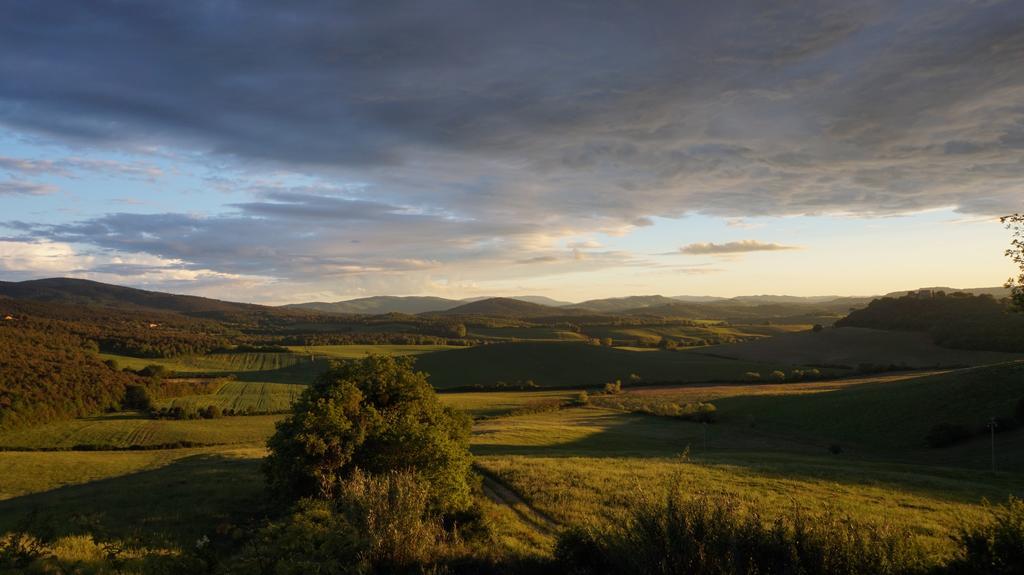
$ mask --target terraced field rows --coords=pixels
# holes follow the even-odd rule
[[[121,367],[137,369],[153,364],[162,365],[175,372],[184,374],[193,373],[208,373],[277,370],[310,361],[307,357],[290,353],[245,352],[247,353],[224,353],[174,358],[140,358],[102,353],[100,358],[116,360]]]
[[[266,413],[275,413],[287,410],[306,386],[298,384],[232,381],[225,384],[214,394],[194,395],[167,399],[157,402],[157,407],[181,407],[187,410],[201,408],[211,405],[216,406],[223,411],[228,409],[245,412]]]
[[[129,413],[119,413],[54,423],[0,434],[0,449],[71,449],[77,446],[124,448],[155,446],[186,442],[208,445],[219,444],[237,444],[262,445],[274,429],[274,422],[283,416],[267,415],[191,420],[155,420]]]

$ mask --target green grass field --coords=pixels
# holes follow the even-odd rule
[[[553,400],[567,400],[573,398],[577,392],[557,390],[513,392],[468,392],[446,393],[438,394],[443,403],[464,411],[476,418],[494,417],[506,414],[511,411],[534,403]]]
[[[662,337],[695,345],[707,340],[742,340],[763,338],[785,333],[811,330],[812,325],[808,324],[748,325],[720,325],[720,322],[703,322],[695,326],[674,324],[635,326],[588,326],[583,330],[588,337],[611,338],[615,341],[645,341],[657,343]]]
[[[714,401],[721,421],[708,425],[593,406],[513,416],[509,412],[535,402],[574,398],[574,390],[441,393],[441,400],[479,418],[474,425],[471,447],[481,468],[517,493],[530,507],[562,525],[617,519],[642,495],[661,492],[670,485],[731,495],[755,503],[770,514],[798,505],[815,508],[831,506],[861,521],[887,520],[909,528],[940,559],[952,553],[951,533],[956,526],[983,517],[982,498],[997,502],[1024,492],[1024,429],[997,435],[1001,473],[986,472],[988,443],[985,437],[942,450],[922,446],[922,435],[936,418],[965,423],[1010,411],[1024,392],[1024,362],[971,369],[924,373],[899,373],[806,383],[764,384],[701,383],[628,388],[615,397],[677,402]],[[184,421],[152,420],[125,413],[56,423],[0,434],[0,447],[27,449],[69,449],[77,445],[150,446],[189,440],[209,447],[144,451],[0,451],[0,533],[36,509],[44,510],[68,536],[102,533],[107,538],[126,537],[142,526],[158,545],[187,545],[220,525],[250,521],[264,513],[265,500],[258,459],[279,415]],[[685,352],[633,352],[574,344],[508,344],[422,355],[419,362],[484,351],[506,356],[491,367],[509,370],[508,355],[528,370],[538,360],[592,374],[618,360],[653,357],[648,366],[701,368],[700,375],[750,370],[750,364]],[[486,512],[500,525],[498,546],[520,553],[550,554],[552,535],[522,520],[522,505],[485,504]],[[235,381],[212,394],[166,401],[221,401],[235,405],[267,405],[290,398],[303,387]],[[474,362],[461,364],[467,374],[483,372],[488,357],[470,356]],[[830,443],[841,443],[843,453],[829,453]]]
[[[701,348],[700,352],[743,360],[760,362],[773,361],[795,365],[841,365],[855,368],[861,364],[880,366],[903,366],[915,368],[950,367],[991,364],[1022,358],[1021,354],[951,349],[935,345],[928,334],[919,332],[903,332],[844,327],[840,328],[827,328],[821,331],[784,334],[752,341]]]
[[[309,384],[327,368],[330,360],[359,358],[371,353],[394,355],[415,355],[463,348],[451,346],[433,345],[334,345],[330,346],[294,346],[291,352],[259,352],[223,353],[175,358],[141,358],[109,354],[100,354],[101,359],[116,361],[120,367],[138,370],[150,365],[162,365],[179,376],[216,375],[232,375],[239,381],[250,382],[294,384]]]
[[[266,415],[228,417],[216,419],[179,420],[153,419],[132,413],[125,412],[51,423],[39,426],[0,433],[0,448],[13,449],[69,449],[79,446],[125,448],[155,446],[184,442],[207,445],[222,444],[242,444],[261,445],[274,429],[274,423],[282,416]]]
[[[110,540],[136,535],[157,548],[166,548],[168,544],[191,545],[203,534],[211,533],[219,525],[233,521],[244,522],[259,517],[266,505],[259,462],[266,451],[261,447],[222,447],[128,452],[0,452],[0,533],[15,528],[34,511],[38,521],[55,530],[58,535],[89,535]]]
[[[306,386],[299,384],[270,383],[230,381],[222,385],[215,393],[209,394],[184,396],[154,401],[155,407],[180,407],[193,410],[213,405],[224,411],[230,409],[237,412],[276,413],[290,409],[291,405]]]
[[[375,345],[354,345],[295,346],[290,346],[291,351],[301,357],[308,357],[336,359],[355,359],[363,357],[368,354],[380,354],[401,356],[422,354],[463,348],[457,346],[435,345],[391,345],[387,344]]]
[[[862,521],[875,521],[886,518],[912,529],[939,557],[953,551],[949,536],[959,524],[982,517],[982,498],[1002,502],[1009,494],[1024,495],[1024,476],[1012,472],[993,476],[983,472],[930,465],[917,465],[828,454],[824,448],[811,442],[756,433],[739,426],[701,424],[594,408],[574,408],[561,411],[482,421],[475,426],[473,448],[484,468],[517,491],[540,510],[563,524],[584,523],[597,519],[614,520],[640,495],[659,492],[672,484],[683,484],[689,489],[726,493],[757,502],[759,507],[778,511],[796,504],[813,507],[832,506]],[[704,431],[709,435],[704,448]],[[678,456],[686,450],[688,458]]]
[[[575,387],[598,386],[617,379],[628,381],[633,373],[648,381],[742,381],[744,373],[750,371],[768,372],[777,367],[771,364],[733,360],[681,351],[658,351],[641,353],[625,350],[574,343],[509,343],[488,345],[424,355],[417,358],[416,369],[430,373],[431,383],[439,389],[477,385],[491,386],[503,381],[510,384],[531,380],[541,387]]]
[[[204,375],[231,375],[240,381],[307,384],[313,381],[317,375],[327,369],[327,360],[323,358],[314,360],[304,355],[281,352],[272,353],[262,352],[228,353],[158,359],[133,357],[100,353],[101,360],[113,359],[123,368],[140,369],[149,365],[161,365],[172,371],[176,375],[186,377]]]
[[[495,328],[483,327],[471,327],[468,331],[468,336],[501,340],[557,341],[577,341],[586,340],[587,336],[567,330],[545,327],[499,327]]]
[[[844,442],[867,449],[902,454],[909,451],[946,452],[926,447],[925,437],[933,425],[942,422],[960,424],[981,432],[990,417],[1012,417],[1018,401],[1024,398],[1024,361],[967,369],[890,382],[872,382],[847,387],[833,392],[792,396],[754,395],[737,396],[716,401],[723,423],[754,423],[759,430],[780,434],[813,437],[822,442]],[[1006,465],[1024,471],[1024,446],[1019,437],[1024,430],[1017,430],[998,435],[1000,441],[1009,443]]]

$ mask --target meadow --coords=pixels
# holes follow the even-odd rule
[[[151,365],[162,366],[177,376],[185,377],[208,376],[231,376],[238,380],[254,382],[285,383],[306,384],[329,367],[326,355],[319,357],[287,352],[243,352],[241,353],[219,353],[171,358],[138,358],[122,355],[100,354],[101,359],[114,361],[119,367],[139,370]]]
[[[749,370],[765,373],[784,365],[732,359],[688,351],[633,351],[579,344],[534,342],[447,349],[430,346],[317,346],[311,361],[308,347],[287,354],[222,354],[166,362],[189,374],[205,370],[235,376],[210,393],[157,400],[156,407],[217,407],[239,411],[274,412],[285,410],[315,375],[311,368],[331,358],[358,357],[370,351],[418,355],[417,368],[429,372],[434,386],[528,380],[558,388],[523,391],[441,391],[441,401],[474,417],[471,446],[477,470],[486,478],[477,499],[494,526],[494,551],[512,557],[550,559],[558,533],[569,526],[621,521],[640,499],[664,493],[671,487],[727,495],[758,505],[770,518],[798,507],[814,510],[830,508],[861,522],[885,521],[909,529],[938,562],[949,558],[956,550],[950,537],[958,526],[984,518],[984,502],[1024,495],[1024,429],[997,434],[999,473],[988,472],[988,438],[982,435],[944,449],[928,448],[923,437],[938,420],[974,425],[992,415],[1010,416],[1024,393],[1024,363],[1010,362],[976,368],[897,372],[806,381],[739,382]],[[174,554],[208,534],[252,523],[269,512],[259,465],[279,414],[185,420],[153,419],[135,412],[118,412],[0,432],[0,531],[24,527],[24,521],[44,522],[61,537],[58,551],[68,558],[102,556],[103,541],[136,541],[133,553]],[[686,404],[713,402],[718,420],[710,424],[637,412],[654,403]],[[613,379],[625,379],[621,393],[605,394],[591,387]],[[636,385],[629,374],[676,382],[663,385]],[[296,376],[296,383],[274,383],[274,371]],[[246,374],[271,375],[268,381],[243,381]],[[580,391],[590,386],[590,402],[579,404]]]
[[[920,332],[896,331],[849,327],[830,327],[823,330],[782,334],[773,337],[733,344],[701,348],[699,352],[746,361],[762,362],[773,361],[796,365],[857,367],[863,365],[885,368],[892,367],[923,368],[958,367],[996,363],[1020,359],[1022,355],[1001,352],[952,349],[936,345],[928,334]]]
[[[587,326],[583,330],[587,336],[601,339],[610,338],[615,342],[645,342],[655,344],[664,337],[690,346],[703,345],[707,342],[740,341],[763,338],[785,333],[808,331],[812,328],[812,324],[762,324],[758,325],[748,324],[735,325],[714,321],[697,321],[690,324],[669,323],[662,325],[624,326]]]
[[[294,401],[306,386],[302,384],[266,383],[256,382],[226,381],[214,393],[176,397],[155,401],[154,405],[158,408],[180,407],[188,411],[194,411],[212,405],[223,411],[231,410],[241,413],[277,413],[289,410]]]
[[[531,381],[539,387],[575,388],[600,386],[615,380],[630,381],[634,375],[647,382],[680,382],[741,381],[747,371],[769,372],[789,366],[766,362],[744,361],[693,353],[689,351],[665,351],[661,350],[642,352],[576,343],[551,343],[525,342],[485,345],[419,356],[415,368],[430,374],[432,384],[439,389],[473,386],[495,386],[501,383],[513,385]]]
[[[273,432],[274,424],[281,416],[271,415],[238,416],[213,419],[191,419],[187,420],[155,419],[133,412],[121,412],[52,423],[0,433],[0,449],[25,450],[145,449],[182,444],[190,445],[261,444]]]

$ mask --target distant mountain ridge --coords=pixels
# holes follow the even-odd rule
[[[304,309],[327,313],[348,314],[375,314],[397,313],[416,314],[446,311],[459,306],[494,298],[486,297],[477,297],[458,300],[432,296],[372,296],[363,298],[333,302],[309,302],[285,305],[280,307]],[[572,304],[544,296],[524,295],[505,298],[544,306],[557,307]]]
[[[335,302],[310,302],[286,305],[281,307],[304,309],[327,313],[346,314],[375,314],[398,313],[415,314],[447,310],[461,304],[460,300],[455,300],[431,296],[373,296]]]
[[[563,308],[548,306],[521,300],[509,298],[489,298],[464,304],[438,313],[445,315],[466,315],[504,317],[525,318],[551,316],[566,312]]]
[[[18,282],[0,282],[0,295],[16,299],[26,299],[72,305],[96,305],[126,309],[144,309],[169,311],[192,315],[208,315],[217,313],[267,311],[275,308],[253,304],[232,302],[196,296],[150,291],[81,279],[67,278],[48,278]]]
[[[629,310],[668,305],[679,302],[674,299],[659,295],[642,295],[589,300],[570,306],[575,309],[583,309],[605,313],[614,313]]]
[[[844,314],[852,308],[864,307],[875,297],[756,295],[722,298],[711,296],[676,296],[646,295],[596,299],[575,303],[556,300],[545,296],[481,297],[460,300],[431,296],[374,296],[336,302],[308,302],[275,307],[145,290],[74,278],[48,278],[18,282],[0,282],[0,298],[6,297],[72,305],[96,305],[126,309],[162,310],[197,316],[213,316],[230,313],[286,314],[319,313],[378,315],[390,313],[418,314],[441,313],[448,315],[492,315],[522,318],[590,314],[609,315],[663,315],[669,317],[736,319],[766,314],[781,317],[800,315],[809,310]],[[961,288],[934,287],[886,294],[889,298],[923,290],[988,294],[1002,298],[1010,293],[1005,287]]]

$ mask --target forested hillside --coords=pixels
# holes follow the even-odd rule
[[[933,292],[929,294],[912,294],[897,298],[883,298],[872,301],[866,308],[854,311],[835,325],[842,327],[862,327],[893,330],[920,331],[929,333],[938,345],[955,348],[1015,352],[1024,351],[1024,313],[1014,313],[1008,300],[998,300],[989,295],[975,295],[964,293]]]
[[[111,369],[96,356],[96,345],[69,332],[36,322],[0,319],[0,387],[0,429],[92,414],[121,405],[126,386],[139,381],[135,376]]]
[[[4,323],[26,329],[31,328],[50,333],[66,333],[96,342],[100,350],[106,352],[153,358],[205,353],[228,346],[237,332],[218,322],[193,318],[174,313],[151,310],[122,310],[101,306],[73,305],[22,299],[2,298],[0,302],[0,317],[12,317]]]

